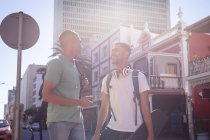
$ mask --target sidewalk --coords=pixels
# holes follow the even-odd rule
[[[180,137],[172,136],[166,136],[162,137],[155,140],[188,140],[190,139]],[[31,132],[27,130],[23,130],[23,140],[30,140],[31,138]],[[43,140],[48,140],[48,135],[47,130],[43,130]],[[91,139],[93,135],[93,133],[87,132],[86,133],[86,140],[91,140]],[[39,133],[38,131],[34,131],[34,140],[39,140]]]
[[[190,140],[190,139],[178,137],[163,137],[161,138],[156,139],[158,140]]]
[[[191,139],[181,137],[171,136],[162,136],[162,137],[155,139],[158,140],[189,140]],[[93,134],[86,132],[86,140],[91,140],[91,139],[93,135]]]

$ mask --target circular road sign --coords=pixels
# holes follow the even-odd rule
[[[27,49],[33,46],[37,41],[38,40],[40,31],[39,32],[39,27],[36,21],[30,16],[22,12],[18,12],[20,13],[15,13],[11,14],[4,18],[1,24],[0,31],[1,37],[4,42],[10,47],[14,49],[18,49],[18,45],[20,45],[22,50]]]

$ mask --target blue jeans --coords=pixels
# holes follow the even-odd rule
[[[51,122],[53,123],[48,123],[48,128],[49,140],[85,140],[85,136],[84,127],[82,123],[65,122]]]

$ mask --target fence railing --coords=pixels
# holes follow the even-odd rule
[[[151,75],[150,78],[150,86],[153,90],[154,88],[161,89],[178,89],[183,88],[182,83],[182,77],[178,77],[164,76],[159,76]]]
[[[189,64],[189,76],[191,76],[199,74],[210,71],[210,56],[206,56],[208,57],[202,57],[204,58],[193,60],[195,61],[190,61]]]

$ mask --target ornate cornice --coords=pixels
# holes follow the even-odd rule
[[[192,89],[198,85],[209,83],[210,83],[210,76],[204,76],[206,77],[201,77],[198,79],[194,79],[196,80],[189,81],[191,88]]]

